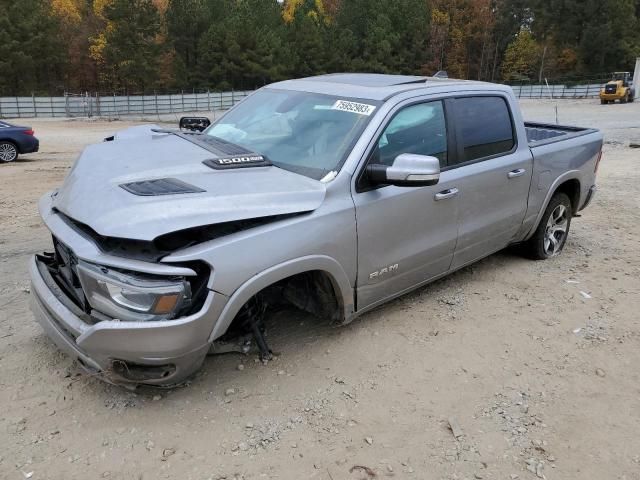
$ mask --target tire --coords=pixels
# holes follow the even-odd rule
[[[603,99],[600,100],[600,101],[602,105],[608,104],[607,103],[607,101]]]
[[[626,104],[628,102],[629,92],[627,91],[624,96],[620,99],[620,103]]]
[[[567,239],[569,233],[573,210],[571,202],[568,196],[563,193],[556,193],[549,203],[535,232],[531,238],[524,243],[524,252],[529,258],[537,260],[544,260],[559,255],[562,251]]]
[[[5,141],[0,141],[0,163],[6,163],[14,161],[18,158],[18,151],[16,145],[11,142]]]

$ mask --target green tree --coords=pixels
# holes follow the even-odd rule
[[[529,30],[521,30],[514,41],[507,47],[504,60],[502,67],[502,79],[508,82],[512,81],[533,79],[540,60],[540,48]]]
[[[565,49],[574,49],[577,53],[576,71],[573,73],[580,75],[604,73],[615,70],[625,70],[633,68],[634,59],[640,52],[640,23],[637,16],[638,4],[637,0],[564,0],[560,2],[546,2],[536,0],[533,10],[534,15],[533,30],[537,37],[544,40],[550,37],[554,47],[561,51]]]
[[[289,62],[283,41],[284,29],[281,6],[276,0],[227,0],[224,16],[214,21],[202,38],[203,66],[209,84],[218,88],[252,89],[273,81],[284,79],[289,71]]]
[[[206,73],[203,68],[202,62],[203,52],[202,38],[209,28],[212,22],[219,21],[224,15],[227,2],[220,0],[169,0],[166,16],[167,34],[167,42],[174,52],[174,81],[176,86],[202,87],[206,86]]]
[[[290,54],[286,68],[291,75],[301,77],[326,73],[328,66],[328,56],[329,48],[328,44],[331,40],[328,34],[329,30],[328,22],[322,11],[318,13],[318,2],[314,0],[305,0],[298,3],[292,15],[287,23],[286,28],[286,44],[283,48]]]
[[[143,90],[156,85],[158,73],[158,64],[161,52],[159,41],[161,30],[161,20],[160,15],[152,0],[109,0],[102,8],[100,15],[105,20],[105,27],[99,35],[93,39],[91,50],[93,58],[99,63],[102,85],[111,89]]]
[[[11,0],[0,0],[0,73],[0,94],[15,95],[28,94],[32,92],[45,94],[63,88],[63,78],[66,61],[66,55],[59,35],[60,27],[57,17],[52,13],[49,3],[42,0],[25,0],[18,2]]]
[[[399,0],[392,2],[381,0],[351,0],[342,2],[333,27],[335,32],[328,46],[333,54],[332,67],[337,70],[358,71],[368,71],[384,73],[419,73],[421,67],[428,57],[427,43],[430,14],[427,3],[423,0]]]

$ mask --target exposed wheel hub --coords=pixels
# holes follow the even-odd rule
[[[567,207],[564,205],[558,205],[552,212],[548,219],[545,231],[543,249],[548,256],[554,256],[559,254],[567,234],[569,219],[569,213]]]

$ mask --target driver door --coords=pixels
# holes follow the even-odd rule
[[[357,310],[383,302],[447,272],[451,265],[457,238],[459,201],[451,174],[445,171],[441,173],[438,185],[424,187],[370,186],[364,177],[357,184],[357,189],[353,196],[356,209],[358,244]],[[444,101],[432,101],[408,105],[398,110],[387,124],[369,156],[368,163],[379,163],[391,165],[397,156],[403,153],[410,153],[438,157],[442,168],[447,165],[448,153],[448,136]]]

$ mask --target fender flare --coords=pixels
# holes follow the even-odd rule
[[[532,227],[526,235],[524,240],[527,240],[535,233],[551,199],[556,192],[559,186],[569,180],[577,180],[582,188],[582,183],[579,177],[579,170],[571,170],[561,175],[553,182],[548,191]],[[582,198],[582,191],[580,191],[579,197]],[[575,211],[577,211],[578,206]]]
[[[215,324],[209,338],[209,343],[224,334],[239,311],[250,298],[265,288],[279,281],[294,275],[310,271],[321,271],[327,274],[331,280],[341,309],[343,318],[350,318],[354,311],[354,290],[348,277],[340,264],[333,258],[321,255],[312,255],[287,261],[269,268],[257,274],[240,286],[230,297]]]

